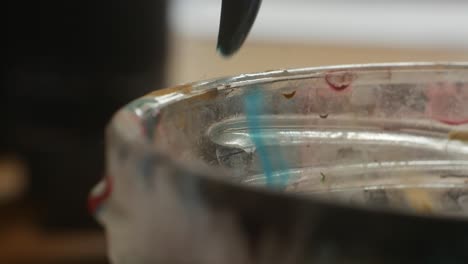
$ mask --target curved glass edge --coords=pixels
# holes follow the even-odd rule
[[[142,126],[143,120],[149,117],[156,117],[162,109],[173,103],[206,93],[212,90],[220,91],[233,88],[263,83],[280,81],[293,80],[312,78],[319,78],[330,72],[345,71],[358,71],[401,70],[424,70],[447,69],[468,69],[468,62],[402,62],[398,63],[356,64],[345,65],[289,69],[284,69],[220,78],[186,84],[154,91],[139,98],[134,100],[119,110],[113,117],[107,129],[107,135],[130,144],[134,148],[141,148],[142,151],[152,151],[150,141],[138,132]]]

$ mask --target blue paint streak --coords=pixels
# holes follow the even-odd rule
[[[277,168],[275,169],[284,172],[288,171],[285,161],[282,157],[279,149],[272,155],[268,152],[262,136],[262,125],[260,116],[263,110],[263,98],[262,91],[258,88],[254,87],[251,91],[248,92],[245,98],[244,105],[246,113],[246,117],[251,140],[255,146],[257,152],[266,178],[266,182],[267,186],[273,186],[275,185],[273,172],[275,171],[274,161],[276,161]],[[288,181],[289,175],[285,173],[281,173],[279,186],[285,186]],[[275,156],[277,160],[273,160]]]

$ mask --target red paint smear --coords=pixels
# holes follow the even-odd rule
[[[452,120],[436,119],[438,121],[445,124],[450,125],[458,126],[459,125],[468,124],[468,119],[458,121]]]
[[[340,75],[334,75],[331,73],[326,74],[325,79],[326,83],[334,90],[339,92],[344,90],[350,86],[352,82],[354,76],[347,72],[344,73]],[[340,81],[336,83],[334,82],[332,78],[336,78],[340,79]]]
[[[449,125],[456,126],[466,124],[468,124],[468,120],[466,116],[458,118],[451,115],[454,114],[450,112],[451,108],[460,107],[451,105],[453,100],[450,98],[466,98],[466,95],[460,93],[453,84],[440,83],[442,84],[432,84],[428,86],[425,92],[429,100],[428,105],[426,109],[426,115],[431,118],[439,122]],[[464,112],[464,109],[454,109],[459,111],[453,111],[455,112]]]
[[[98,208],[103,202],[109,198],[112,192],[113,185],[112,184],[112,180],[110,176],[106,176],[105,179],[104,185],[104,189],[102,192],[95,195],[91,195],[88,200],[88,209],[91,214],[94,214]]]

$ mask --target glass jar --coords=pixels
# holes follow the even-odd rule
[[[361,65],[270,71],[190,84],[157,91],[132,102],[115,115],[107,130],[107,176],[92,192],[90,206],[107,231],[110,257],[113,263],[201,263],[205,264],[262,263],[468,263],[468,64],[401,63],[396,64]]]

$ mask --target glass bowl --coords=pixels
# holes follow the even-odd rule
[[[94,189],[89,200],[91,209],[106,229],[112,263],[198,263],[202,264],[297,263],[332,264],[337,263],[468,263],[468,63],[400,63],[396,64],[357,65],[272,71],[194,83],[156,91],[130,103],[115,115],[107,130],[107,175]]]

